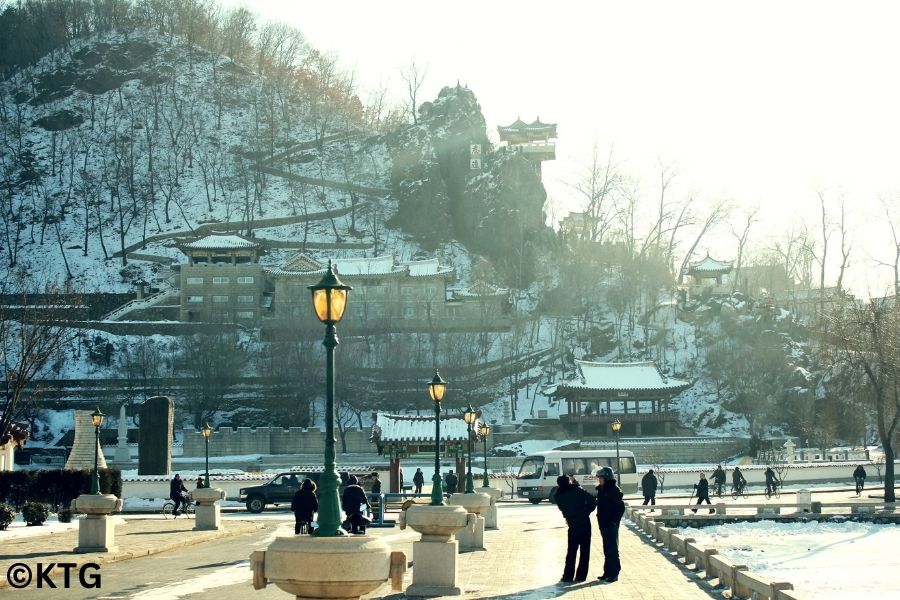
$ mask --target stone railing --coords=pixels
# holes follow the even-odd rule
[[[698,544],[695,539],[679,533],[677,529],[659,524],[652,518],[630,507],[626,514],[638,528],[654,541],[654,545],[661,551],[675,556],[679,563],[697,572],[698,578],[709,583],[714,588],[727,588],[730,592],[731,598],[740,599],[771,600],[800,600],[804,597],[793,590],[793,586],[790,582],[772,581],[760,575],[750,572],[747,566],[735,564],[719,555],[715,548],[706,548]]]
[[[158,292],[154,294],[141,299],[134,299],[105,315],[102,320],[107,321],[116,321],[133,311],[138,310],[143,310],[154,306],[158,304],[177,293],[177,291],[172,288],[167,284],[164,284]]]
[[[718,503],[710,505],[682,504],[659,504],[652,506],[628,507],[626,514],[633,520],[644,517],[649,509],[655,510],[658,514],[657,520],[666,522],[691,520],[693,526],[720,524],[724,518],[731,522],[766,519],[777,520],[800,518],[815,520],[837,516],[861,516],[893,522],[900,521],[900,513],[895,512],[897,503],[873,502],[828,502],[810,501],[789,503],[750,503],[732,504]],[[709,514],[711,508],[715,513]],[[653,518],[652,512],[649,516]]]

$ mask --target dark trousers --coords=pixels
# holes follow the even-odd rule
[[[655,495],[645,495],[644,498],[642,505],[655,505]]]
[[[416,483],[415,485],[415,489],[414,493],[419,494],[423,493],[422,492],[422,488],[423,484]]]
[[[172,511],[173,516],[177,515],[180,507],[186,507],[188,502],[184,496],[179,496],[172,499],[174,503],[173,513]]]
[[[857,477],[856,479],[855,477],[856,487],[856,494],[859,495],[864,488],[864,486],[865,478]]]
[[[567,580],[586,580],[588,571],[590,558],[591,528],[589,520],[585,519],[582,523],[575,525],[570,525],[568,529],[568,538],[567,551],[565,559],[565,564],[562,579]],[[576,554],[578,554],[578,561],[577,572],[575,568]]]
[[[306,515],[302,516],[298,515],[295,515],[295,535],[299,535],[305,526],[306,532],[311,534],[313,530],[312,525],[312,518]]]
[[[617,577],[621,570],[618,547],[618,535],[619,523],[615,522],[610,524],[600,525],[598,521],[601,536],[604,556],[604,562],[603,575],[610,577]]]
[[[711,501],[708,495],[704,495],[702,496],[698,496],[696,504],[700,505],[705,501],[706,503],[711,505]],[[696,513],[698,509],[692,509],[692,512]],[[714,509],[710,509],[710,513],[714,513]]]

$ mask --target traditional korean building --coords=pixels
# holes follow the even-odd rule
[[[703,259],[690,264],[688,274],[691,278],[689,291],[691,296],[726,295],[732,293],[731,274],[733,267],[733,262],[716,260],[708,255]]]
[[[621,435],[635,436],[650,435],[675,435],[678,425],[677,413],[669,409],[669,401],[693,384],[689,381],[662,376],[653,361],[626,363],[601,363],[576,360],[577,373],[574,378],[567,379],[545,390],[545,394],[557,398],[566,404],[567,412],[559,417],[568,432],[579,437],[607,437],[612,435],[610,425],[617,417],[622,423]]]
[[[395,415],[377,412],[371,439],[376,446],[379,455],[387,456],[390,460],[390,492],[395,493],[400,491],[400,472],[402,459],[417,455],[421,458],[433,459],[435,451],[435,416]],[[455,458],[455,469],[460,483],[464,486],[465,476],[465,458],[467,450],[468,428],[461,415],[442,415],[440,429],[440,447],[441,457]],[[414,473],[407,470],[403,474],[404,483],[410,483]],[[426,483],[432,480],[433,471],[425,472]]]
[[[188,263],[180,266],[180,320],[187,321],[258,324],[263,301],[264,279],[263,267],[258,262],[262,252],[260,245],[252,240],[233,233],[214,233],[179,245],[180,250],[188,257]]]
[[[541,162],[547,160],[555,160],[555,142],[551,141],[557,137],[557,124],[542,123],[539,118],[530,124],[518,119],[508,126],[498,126],[498,131],[501,141],[507,143],[508,148],[515,151],[521,152],[535,163],[537,173],[541,173]]]

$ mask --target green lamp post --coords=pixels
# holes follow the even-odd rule
[[[94,466],[91,481],[91,488],[90,493],[96,495],[100,494],[99,472],[98,467],[100,444],[100,436],[99,431],[105,416],[98,407],[91,415],[91,421],[95,428],[95,435]]]
[[[619,448],[619,436],[622,426],[621,421],[616,417],[611,424],[611,428],[615,435],[616,447],[616,469],[615,476],[620,479],[621,465],[620,455]]]
[[[209,471],[209,445],[210,439],[213,434],[213,429],[208,423],[200,430],[205,440],[205,465],[204,488],[210,488]]]
[[[441,442],[440,433],[440,425],[441,403],[446,392],[447,382],[442,379],[437,369],[432,380],[428,385],[429,393],[435,407],[435,465],[433,479],[433,485],[431,495],[431,506],[443,506],[443,490],[442,479],[440,471],[440,446]]]
[[[323,344],[326,349],[326,390],[324,470],[318,482],[319,494],[318,528],[315,534],[321,537],[337,537],[345,534],[341,528],[340,501],[338,493],[339,485],[339,476],[336,470],[336,459],[334,425],[334,393],[335,389],[334,374],[334,350],[339,343],[335,326],[343,317],[351,287],[343,284],[338,278],[330,261],[328,269],[318,284],[308,287],[311,291],[313,305],[317,318],[327,326]]]
[[[466,410],[463,415],[464,420],[467,425],[468,437],[468,458],[465,493],[474,493],[474,481],[472,471],[472,439],[473,425],[477,419],[477,414],[469,402]]]
[[[483,488],[490,488],[487,459],[487,441],[490,430],[490,426],[484,421],[482,421],[479,427],[479,433],[483,441],[484,457],[484,469]]]

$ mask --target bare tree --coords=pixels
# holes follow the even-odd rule
[[[585,240],[602,244],[608,231],[614,222],[616,215],[616,206],[614,193],[619,183],[621,176],[613,159],[613,147],[611,146],[605,161],[600,158],[598,146],[595,142],[591,161],[580,180],[571,187],[582,197],[588,222],[588,229],[582,233]]]
[[[414,61],[413,59],[406,68],[401,70],[401,75],[406,87],[408,102],[408,108],[414,124],[417,124],[418,95],[421,87],[427,74],[427,66],[423,68]]]
[[[736,291],[739,285],[740,275],[743,264],[744,254],[752,225],[756,222],[756,216],[759,210],[758,205],[744,212],[743,219],[743,226],[739,233],[732,224],[731,231],[737,242],[737,252],[734,279],[732,285],[732,292]]]

